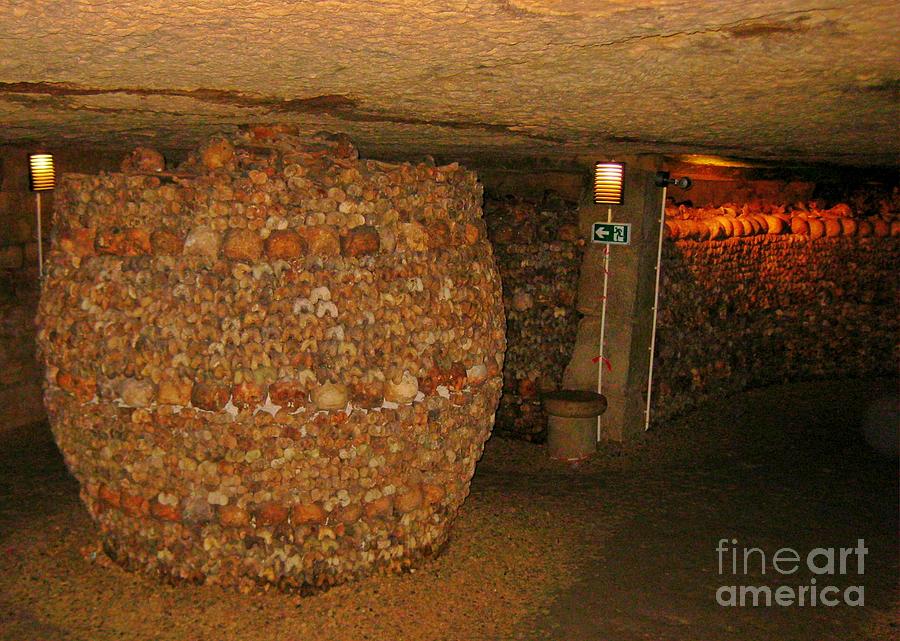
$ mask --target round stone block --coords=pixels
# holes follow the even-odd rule
[[[545,394],[542,398],[548,417],[548,454],[550,458],[570,462],[577,462],[587,459],[596,452],[597,417],[603,413],[607,406],[606,398],[602,395],[594,392],[578,390],[562,390]]]

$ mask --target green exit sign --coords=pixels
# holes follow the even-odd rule
[[[629,245],[631,236],[631,223],[607,223],[595,222],[592,226],[592,242],[599,243],[621,245]]]

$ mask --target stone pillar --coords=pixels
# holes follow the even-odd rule
[[[640,435],[644,426],[655,275],[659,234],[659,220],[663,190],[655,185],[655,173],[662,166],[659,157],[625,158],[625,205],[612,207],[612,222],[631,222],[632,237],[630,246],[611,246],[607,300],[604,356],[609,360],[612,369],[604,371],[602,392],[608,399],[608,409],[601,419],[601,439],[620,441],[632,439]],[[597,391],[598,367],[602,364],[592,362],[600,353],[600,335],[603,281],[604,245],[590,244],[585,252],[579,282],[578,309],[582,314],[572,358],[564,374],[563,383],[564,388]],[[607,221],[608,205],[595,205],[589,199],[580,206],[579,220],[582,233],[589,238],[591,223]]]

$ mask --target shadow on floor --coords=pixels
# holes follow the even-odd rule
[[[612,503],[598,510],[632,514],[599,549],[586,557],[579,583],[556,599],[551,609],[523,636],[529,638],[623,641],[642,639],[828,639],[897,638],[898,522],[898,461],[881,457],[867,447],[860,431],[860,419],[871,399],[898,391],[894,381],[828,383],[808,383],[758,390],[706,406],[670,427],[667,434],[648,435],[645,451],[635,453],[632,467],[607,480]],[[743,608],[717,604],[717,589],[724,586],[747,586],[790,587],[796,596],[792,607],[754,605],[749,592]],[[868,549],[860,575],[856,555],[848,555],[847,574],[817,575],[805,567],[806,555],[815,548],[856,547],[861,538]],[[863,587],[866,607],[810,605],[812,588],[805,595],[806,606],[796,605],[801,585]],[[793,548],[802,558],[795,572],[784,575],[772,567],[771,557],[781,548]],[[743,549],[758,547],[768,556],[764,569],[755,551],[744,574]],[[722,570],[716,548],[726,538]],[[738,571],[733,573],[731,549],[737,551]],[[816,557],[816,567],[824,567],[827,557]],[[825,596],[832,602],[834,589]]]

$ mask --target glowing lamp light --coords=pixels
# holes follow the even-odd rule
[[[624,201],[624,190],[623,186],[624,176],[624,163],[606,162],[596,162],[594,168],[594,204],[622,205]]]
[[[29,171],[30,187],[34,192],[53,190],[55,186],[55,173],[53,155],[44,153],[29,154]]]

